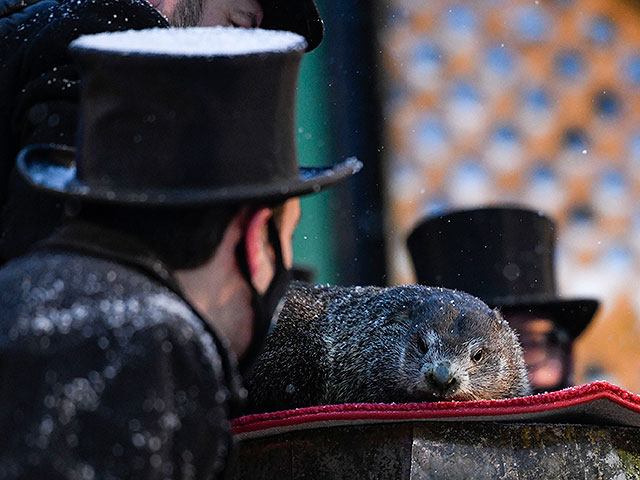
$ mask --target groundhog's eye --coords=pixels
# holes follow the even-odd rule
[[[417,344],[418,348],[421,352],[426,354],[428,352],[429,348],[428,344],[422,336],[418,335],[417,340]]]
[[[484,357],[484,350],[481,348],[474,351],[474,353],[472,355],[472,360],[477,363],[481,361]]]

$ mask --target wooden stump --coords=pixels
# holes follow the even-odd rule
[[[482,479],[616,479],[640,479],[640,430],[636,428],[557,424],[521,424],[469,422],[406,422],[359,426],[342,426],[303,430],[268,437],[241,441],[237,457],[234,479],[258,480],[384,479],[459,480]]]

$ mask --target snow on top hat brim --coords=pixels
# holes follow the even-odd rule
[[[298,176],[276,182],[262,183],[248,183],[215,187],[156,188],[148,189],[133,187],[128,188],[111,185],[90,184],[78,177],[75,148],[58,145],[32,145],[21,150],[17,158],[17,169],[34,189],[65,198],[97,203],[105,203],[136,206],[189,206],[251,202],[275,203],[289,198],[315,193],[349,178],[362,168],[362,163],[354,158],[349,158],[342,162],[331,167],[308,168],[300,166]]]

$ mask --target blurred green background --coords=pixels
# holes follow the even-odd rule
[[[302,166],[324,166],[334,164],[338,159],[332,158],[329,119],[330,114],[329,109],[328,88],[326,67],[326,47],[323,45],[312,52],[305,55],[302,65],[298,89],[297,120],[297,133],[299,161]],[[337,260],[333,217],[330,212],[332,189],[318,193],[306,196],[301,199],[302,211],[302,218],[294,237],[294,259],[296,266],[309,267],[313,269],[315,283],[337,283],[335,267]]]
[[[381,141],[381,118],[377,93],[377,67],[381,49],[375,47],[375,24],[370,0],[352,0],[344,2],[318,0],[317,4],[325,21],[325,34],[322,44],[315,50],[304,56],[299,83],[297,119],[299,157],[301,165],[314,166],[332,165],[349,157],[356,157],[364,163],[364,169],[350,179],[323,192],[302,198],[303,216],[294,240],[294,252],[296,266],[312,268],[314,282],[344,285],[384,285],[386,281],[385,250],[383,226],[383,209],[380,153],[383,148]]]

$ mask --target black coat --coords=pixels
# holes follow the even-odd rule
[[[68,43],[83,34],[121,30],[169,26],[168,21],[145,0],[0,0],[0,133],[0,204],[3,208],[0,224],[0,261],[21,255],[36,241],[46,237],[62,220],[62,207],[60,203],[44,195],[28,191],[13,170],[17,153],[25,146],[36,143],[75,144],[78,110],[79,74],[67,50]]]
[[[158,478],[219,478],[226,467],[233,443],[229,422],[231,410],[243,396],[237,371],[218,338],[180,294],[170,274],[158,260],[127,238],[93,227],[82,226],[63,230],[45,249],[15,260],[0,269],[0,478],[40,479],[79,478],[111,479]]]

